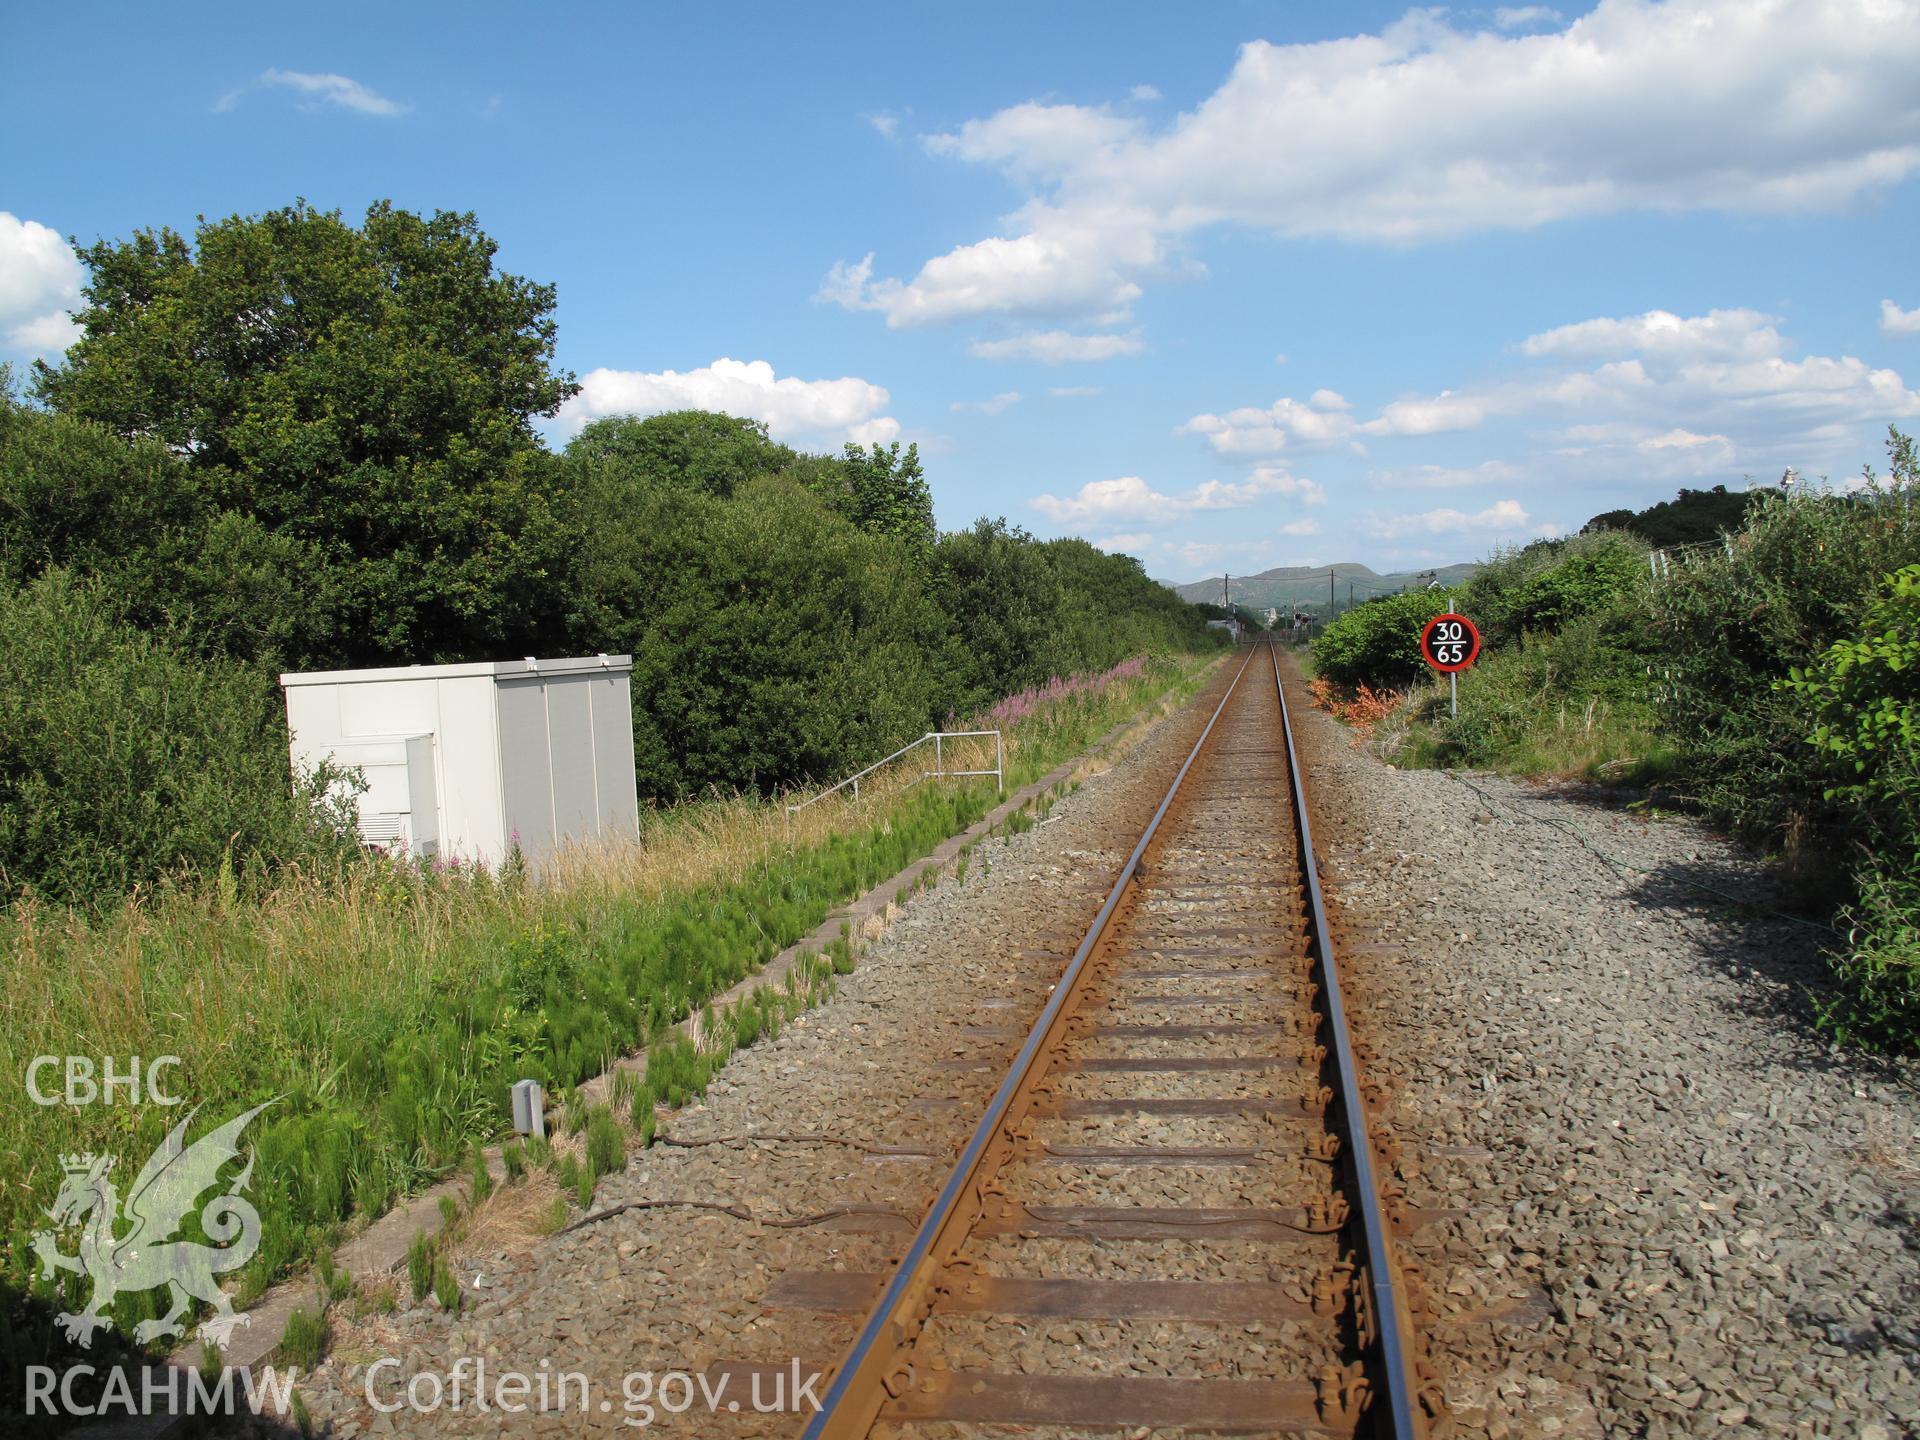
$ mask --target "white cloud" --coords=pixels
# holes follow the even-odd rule
[[[1366,434],[1389,436],[1419,436],[1477,428],[1487,416],[1488,406],[1486,401],[1446,390],[1432,397],[1406,399],[1393,402],[1386,406],[1378,417],[1360,427]]]
[[[1055,316],[1113,313],[1124,317],[1142,290],[1133,277],[1157,266],[1162,250],[1141,216],[1104,228],[1055,217],[1021,235],[989,238],[928,260],[911,282],[872,278],[872,253],[855,266],[835,264],[823,283],[820,296],[848,308],[883,312],[890,328],[901,328],[991,313]]]
[[[901,428],[896,420],[884,416],[850,425],[845,436],[849,442],[863,446],[879,447],[897,442],[900,437]],[[922,444],[921,449],[923,454],[931,453],[932,447]],[[771,433],[773,428],[770,422],[769,427]]]
[[[1529,336],[1520,349],[1530,356],[1558,355],[1573,358],[1611,357],[1627,354],[1659,356],[1680,361],[1717,359],[1736,360],[1778,355],[1784,346],[1773,317],[1748,309],[1716,309],[1703,316],[1681,317],[1660,309],[1632,317],[1592,319]]]
[[[1908,388],[1899,373],[1849,356],[1792,358],[1773,318],[1752,310],[1721,310],[1688,318],[1658,310],[1637,316],[1596,318],[1533,335],[1519,347],[1528,356],[1551,363],[1471,387],[1397,399],[1357,429],[1368,436],[1407,437],[1473,430],[1495,417],[1566,426],[1564,455],[1602,454],[1610,450],[1656,453],[1672,473],[1702,473],[1725,468],[1754,448],[1819,449],[1823,455],[1859,425],[1881,426],[1920,413],[1920,394]],[[1702,443],[1681,443],[1690,434]]]
[[[1195,108],[1156,124],[1102,107],[1020,103],[927,141],[931,153],[1004,171],[1030,196],[993,234],[930,259],[909,279],[873,278],[871,261],[836,267],[822,293],[903,326],[988,314],[1080,315],[1129,307],[1146,280],[1179,267],[1189,238],[1219,225],[1398,245],[1622,212],[1784,214],[1835,210],[1899,183],[1920,166],[1920,108],[1911,104],[1912,76],[1920,66],[1920,5],[1908,0],[1605,0],[1559,32],[1510,34],[1457,26],[1437,10],[1415,10],[1377,34],[1295,45],[1247,43],[1221,86]],[[1509,7],[1517,24],[1543,8]]]
[[[1309,478],[1295,476],[1280,467],[1259,467],[1247,481],[1234,483],[1209,480],[1178,496],[1157,492],[1138,475],[1086,483],[1072,496],[1039,495],[1030,503],[1057,525],[1132,519],[1166,521],[1191,513],[1241,508],[1269,495],[1293,498],[1307,504],[1324,503],[1324,488]]]
[[[1139,102],[1148,103],[1160,100],[1162,96],[1160,91],[1152,85],[1143,83],[1133,86],[1129,93],[1132,99]]]
[[[1086,398],[1096,396],[1102,393],[1102,386],[1064,386],[1050,388],[1047,393],[1051,398]]]
[[[978,401],[955,402],[950,408],[956,412],[976,412],[991,416],[997,415],[1021,401],[1022,395],[1016,391],[1007,391],[995,395],[987,399]]]
[[[1029,332],[996,341],[976,341],[969,346],[969,353],[976,358],[1002,361],[1024,359],[1051,365],[1072,362],[1097,361],[1140,354],[1146,347],[1138,332],[1123,334],[1075,334],[1060,330],[1041,332]]]
[[[0,210],[0,348],[22,355],[51,356],[62,352],[79,337],[79,330],[66,313],[79,305],[83,270],[70,245],[51,227]]]
[[[1719,434],[1699,434],[1680,427],[1638,439],[1635,448],[1642,453],[1660,459],[1668,456],[1683,457],[1682,468],[1691,471],[1709,471],[1731,467],[1735,460],[1735,447],[1730,437]]]
[[[1312,505],[1324,504],[1326,497],[1324,488],[1311,478],[1295,476],[1278,466],[1262,466],[1255,469],[1250,483],[1261,486],[1261,493],[1271,493],[1298,498],[1304,503]]]
[[[1368,532],[1373,538],[1391,540],[1416,535],[1523,535],[1531,524],[1531,518],[1517,500],[1508,499],[1499,501],[1472,515],[1454,508],[1440,508],[1416,514],[1369,517],[1366,523]]]
[[[6,348],[25,354],[46,357],[60,356],[83,336],[83,328],[65,313],[56,311],[32,318],[8,329],[5,336]]]
[[[215,109],[222,112],[232,110],[250,89],[265,87],[287,88],[319,101],[366,115],[389,118],[404,114],[407,107],[376,92],[360,82],[339,74],[300,72],[269,68],[248,85],[230,92],[216,104]]]
[[[1222,414],[1206,413],[1195,416],[1179,427],[1177,433],[1203,435],[1217,453],[1232,455],[1274,454],[1291,446],[1320,449],[1351,437],[1356,428],[1348,402],[1336,392],[1323,389],[1315,391],[1306,403],[1284,396],[1266,408],[1242,407]]]
[[[1885,333],[1904,336],[1920,335],[1920,309],[1904,310],[1890,299],[1884,299],[1881,303],[1880,329]]]
[[[599,368],[582,377],[580,393],[565,404],[558,418],[561,427],[574,432],[593,419],[620,414],[648,415],[683,409],[710,410],[762,421],[776,440],[848,439],[861,444],[890,442],[899,436],[899,422],[880,413],[890,403],[887,389],[855,376],[820,381],[778,376],[767,361],[742,362],[723,357],[698,370],[649,373]]]
[[[1177,499],[1153,490],[1140,476],[1127,476],[1114,479],[1086,482],[1070,498],[1044,494],[1034,497],[1032,506],[1058,524],[1076,524],[1125,518],[1166,519],[1178,514],[1183,507]]]
[[[1398,470],[1375,472],[1368,476],[1369,482],[1378,489],[1447,489],[1468,486],[1510,482],[1520,478],[1521,473],[1517,467],[1505,461],[1489,460],[1472,467],[1449,467],[1436,464],[1425,464]]]
[[[893,112],[882,111],[868,114],[864,117],[878,134],[888,140],[896,139],[901,117]]]
[[[1529,5],[1517,7],[1503,7],[1496,10],[1494,17],[1496,26],[1503,30],[1518,30],[1558,22],[1561,18],[1559,12],[1543,5]]]
[[[1306,517],[1284,523],[1280,528],[1281,533],[1291,536],[1308,536],[1320,533],[1321,527],[1318,521],[1310,517]]]
[[[1298,477],[1278,466],[1263,466],[1255,469],[1247,482],[1205,481],[1189,493],[1187,507],[1194,510],[1237,509],[1269,494],[1298,499],[1304,504],[1315,505],[1325,503],[1325,490],[1319,483],[1307,477]]]
[[[1151,534],[1143,531],[1111,535],[1096,539],[1090,542],[1098,548],[1109,553],[1132,553],[1146,549],[1152,545],[1155,537]]]
[[[1236,572],[1252,572],[1271,567],[1279,562],[1279,551],[1266,539],[1216,542],[1191,541],[1163,546],[1164,552],[1188,567],[1188,571],[1201,570],[1217,577],[1223,564],[1231,561]],[[1308,557],[1291,562],[1317,566],[1315,559]]]

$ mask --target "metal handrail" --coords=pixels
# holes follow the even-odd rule
[[[860,780],[931,741],[935,750],[935,768],[924,772],[913,783],[926,779],[995,776],[999,794],[1005,794],[1004,763],[1004,747],[1001,730],[995,729],[955,732],[941,731],[929,732],[825,790],[803,801],[785,806],[786,831],[790,839],[792,818],[800,811],[850,786],[854,799],[858,801]],[[995,766],[991,769],[948,770],[944,762],[944,741],[951,739],[984,738],[990,736],[995,740]]]

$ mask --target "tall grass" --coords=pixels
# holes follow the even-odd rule
[[[221,1118],[266,1099],[275,1102],[249,1132],[263,1243],[240,1283],[248,1297],[504,1130],[510,1082],[528,1076],[563,1090],[670,1027],[817,925],[826,914],[987,812],[997,797],[991,781],[923,783],[911,768],[863,782],[861,799],[824,801],[798,815],[789,841],[781,803],[721,795],[645,815],[638,842],[574,849],[531,878],[512,866],[499,875],[369,859],[291,869],[255,893],[218,883],[133,897],[112,912],[90,914],[24,902],[0,915],[7,981],[0,998],[0,1122],[0,1283],[7,1303],[0,1362],[16,1368],[51,1341],[43,1323],[29,1335],[18,1321],[28,1296],[75,1309],[86,1281],[41,1279],[28,1241],[61,1178],[60,1153],[115,1152],[133,1170],[183,1112],[156,1106],[35,1107],[20,1082],[36,1054],[181,1058],[169,1088]],[[1194,686],[1205,661],[1156,661],[1119,669],[1025,711],[1006,738],[1009,789],[1042,774],[1169,685]],[[152,1313],[146,1294],[122,1297],[112,1312],[121,1334]],[[956,752],[949,765],[975,769],[992,754],[990,739],[978,757]],[[764,1015],[735,1035],[749,1041],[772,1019]]]
[[[1459,675],[1457,717],[1445,678],[1431,679],[1409,690],[1404,704],[1381,733],[1398,762],[1409,765],[1461,765],[1521,774],[1575,777],[1618,783],[1645,783],[1668,772],[1674,745],[1658,731],[1655,704],[1656,683],[1635,641],[1636,618],[1619,608],[1569,622],[1563,631],[1528,633],[1525,644],[1485,650],[1479,663]]]

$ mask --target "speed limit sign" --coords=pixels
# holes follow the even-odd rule
[[[1435,617],[1425,627],[1420,641],[1422,657],[1435,670],[1445,673],[1457,672],[1472,665],[1480,649],[1481,639],[1476,627],[1464,615],[1448,612]]]

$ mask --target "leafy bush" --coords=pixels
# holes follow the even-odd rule
[[[1817,663],[1805,670],[1791,666],[1785,687],[1799,694],[1810,706],[1816,723],[1807,741],[1826,755],[1844,779],[1835,792],[1879,810],[1878,802],[1892,800],[1897,808],[1904,805],[1903,786],[1889,783],[1889,777],[1903,774],[1902,761],[1920,755],[1920,563],[1886,576],[1883,595],[1866,610],[1859,635],[1835,642]]]
[[[349,820],[325,799],[324,775],[292,783],[281,699],[270,678],[235,661],[197,659],[162,633],[131,629],[101,588],[55,570],[21,589],[0,588],[0,884],[71,905],[105,902],[189,870],[244,878],[284,863],[349,853]]]
[[[1851,819],[1827,792],[1834,782],[1825,755],[1805,742],[1817,723],[1808,697],[1788,684],[1791,670],[1827,652],[1836,642],[1857,636],[1883,576],[1920,561],[1920,479],[1911,442],[1896,432],[1890,444],[1892,474],[1884,481],[1870,475],[1859,492],[1846,494],[1808,485],[1762,495],[1727,553],[1719,548],[1677,556],[1666,579],[1651,588],[1649,628],[1656,651],[1656,700],[1661,728],[1672,740],[1689,792],[1717,819],[1763,841],[1823,830],[1844,831]]]
[[[1821,1021],[1839,1041],[1907,1052],[1920,1047],[1920,877],[1914,873],[1911,846],[1903,856],[1891,854],[1872,858],[1858,877],[1859,896],[1843,915],[1849,926],[1847,946],[1835,960],[1841,990],[1822,1006]],[[1920,777],[1908,776],[1909,786],[1920,784]]]
[[[1807,742],[1824,759],[1834,783],[1823,797],[1844,805],[1860,856],[1857,902],[1848,915],[1851,935],[1837,967],[1845,988],[1823,1011],[1824,1022],[1841,1038],[1903,1049],[1920,1043],[1920,878],[1913,858],[1920,855],[1920,563],[1887,575],[1881,596],[1868,607],[1857,635],[1837,642],[1806,671],[1794,666],[1784,686],[1808,704],[1814,723]]]
[[[1456,603],[1477,625],[1489,650],[1524,642],[1529,632],[1555,631],[1584,616],[1612,610],[1631,598],[1648,575],[1647,549],[1639,540],[1620,532],[1606,531],[1564,540],[1544,540],[1493,558],[1464,585]]]
[[[1365,684],[1376,689],[1402,688],[1427,670],[1418,645],[1425,623],[1452,608],[1459,594],[1453,590],[1433,589],[1377,598],[1365,602],[1333,621],[1314,644],[1313,659],[1316,672],[1333,682],[1349,686]]]

